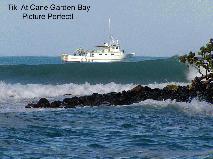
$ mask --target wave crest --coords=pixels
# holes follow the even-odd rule
[[[112,92],[120,92],[120,91],[132,89],[135,85],[133,84],[117,84],[113,82],[106,84],[98,84],[92,85],[88,83],[82,84],[74,84],[74,83],[58,85],[54,85],[34,84],[28,84],[24,85],[19,83],[15,84],[8,84],[4,82],[0,81],[0,101],[3,100],[10,98],[17,99],[35,98],[44,97],[48,98],[49,97],[55,97],[62,96],[66,94],[70,94],[73,96],[79,96],[88,95],[94,93],[100,93],[102,94]]]

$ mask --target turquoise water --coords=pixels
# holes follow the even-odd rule
[[[155,82],[170,82],[174,81],[179,82],[186,82],[186,67],[178,62],[177,58],[161,59],[157,59],[147,60],[151,58],[146,58],[141,61],[128,62],[110,63],[75,63],[61,64],[61,62],[57,63],[59,58],[55,58],[51,57],[47,63],[47,58],[36,59],[33,56],[30,61],[28,56],[27,60],[29,61],[24,64],[14,65],[0,65],[0,80],[9,82],[14,83],[18,82],[23,83],[42,83],[56,84],[75,83],[82,84],[86,82],[93,84],[102,83],[104,84],[112,82],[120,83],[125,84],[131,83],[142,84],[147,84]],[[11,61],[14,63],[21,63],[22,59],[18,58],[18,62],[14,62],[15,60]],[[40,64],[34,65],[37,60]],[[7,63],[9,63],[9,60],[5,60]],[[48,64],[49,61],[52,64]]]
[[[168,83],[184,85],[188,83],[188,75],[192,74],[185,66],[181,64],[174,58],[164,58],[138,57],[130,62],[105,64],[62,64],[59,57],[0,57],[0,158],[74,158],[78,159],[89,158],[163,158],[173,159],[175,158],[208,159],[213,158],[213,105],[195,99],[190,103],[178,103],[174,101],[157,101],[149,100],[127,106],[105,107],[87,107],[67,110],[63,109],[58,110],[52,109],[26,110],[25,105],[30,102],[36,101],[41,97],[47,97],[50,101],[65,98],[65,94],[72,94],[69,96],[78,96],[96,93],[118,92],[124,90],[128,90],[139,84],[162,88]]]

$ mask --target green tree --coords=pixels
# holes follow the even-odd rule
[[[213,39],[210,39],[210,40],[205,46],[201,47],[199,51],[196,53],[190,52],[189,54],[185,55],[179,57],[180,62],[185,63],[189,65],[191,65],[197,69],[202,76],[201,76],[200,80],[206,79],[208,82],[213,81]],[[204,68],[205,72],[202,71]]]

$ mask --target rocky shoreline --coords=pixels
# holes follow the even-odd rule
[[[62,101],[54,101],[50,103],[46,98],[42,98],[36,103],[31,103],[26,106],[26,108],[71,108],[87,106],[107,106],[128,105],[140,102],[149,99],[151,99],[159,101],[163,101],[168,99],[172,100],[176,100],[178,102],[191,102],[192,99],[196,98],[199,100],[208,102],[213,104],[213,83],[206,83],[199,80],[195,78],[195,80],[193,80],[191,85],[184,86],[168,85],[162,89],[157,88],[153,89],[150,88],[146,86],[143,86],[139,85],[132,89],[128,91],[118,92],[120,93],[113,92],[105,94],[101,94],[95,93],[91,95],[78,97],[68,98],[66,98]]]

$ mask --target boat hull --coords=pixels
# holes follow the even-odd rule
[[[117,62],[121,61],[125,59],[125,56],[124,55],[120,56],[109,57],[105,56],[107,57],[92,57],[82,56],[66,55],[62,55],[62,58],[61,56],[62,61],[67,62],[99,62],[103,63],[108,62]]]

